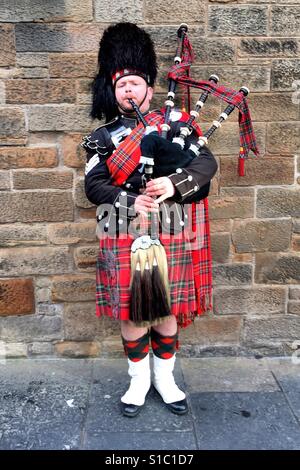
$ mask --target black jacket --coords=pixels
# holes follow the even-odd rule
[[[106,160],[120,143],[138,124],[137,120],[131,117],[119,116],[110,122],[97,128],[89,135],[84,138],[82,145],[87,151],[87,161],[85,171],[85,189],[86,195],[90,202],[100,207],[98,211],[98,222],[106,215],[111,225],[114,220],[120,220],[119,211],[123,212],[121,220],[132,219],[136,215],[133,207],[136,197],[140,194],[140,190],[143,186],[142,178],[143,174],[142,164],[133,172],[124,184],[120,187],[114,185],[106,164]],[[217,163],[213,155],[207,147],[203,147],[199,156],[194,158],[184,169],[179,166],[170,170],[169,176],[176,189],[174,196],[161,204],[162,216],[168,219],[168,208],[172,206],[175,216],[171,217],[172,221],[172,234],[182,229],[182,221],[186,217],[183,206],[185,204],[199,201],[208,195],[210,182],[217,170]],[[178,121],[172,121],[168,140],[179,134],[180,127],[185,124]],[[192,134],[186,140],[186,149],[192,143],[196,143],[198,138]],[[115,209],[114,217],[109,217],[109,208],[112,204]],[[116,222],[116,226],[121,225]]]

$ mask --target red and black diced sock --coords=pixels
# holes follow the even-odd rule
[[[158,357],[162,359],[168,359],[172,357],[175,353],[178,345],[178,332],[174,335],[170,336],[164,336],[162,335],[152,328],[151,331],[151,342],[153,353]]]
[[[139,362],[140,360],[144,359],[149,352],[149,332],[146,333],[146,334],[136,340],[130,341],[122,337],[122,340],[124,348],[125,353],[131,361],[135,362]]]

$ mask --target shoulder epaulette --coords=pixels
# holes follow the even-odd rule
[[[83,139],[81,145],[86,150],[95,150],[99,153],[104,155],[108,152],[103,152],[105,148],[106,150],[106,146],[102,146],[99,144],[99,140],[97,137],[98,131],[108,128],[116,122],[119,118],[119,116],[117,116],[107,123],[104,123],[99,126],[93,130],[90,134],[86,135]]]
[[[119,116],[114,117],[111,121],[110,121],[106,123],[101,124],[101,125],[93,130],[90,135],[91,135],[101,129],[104,128],[108,127],[116,122],[119,118]]]

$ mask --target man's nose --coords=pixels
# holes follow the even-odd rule
[[[129,83],[127,86],[126,84],[125,91],[127,93],[131,92],[131,86]]]

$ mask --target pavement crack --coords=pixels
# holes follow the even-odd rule
[[[289,399],[284,389],[281,385],[281,384],[278,380],[274,372],[271,369],[271,373],[274,379],[283,395],[288,406],[297,424],[300,426],[300,420],[297,415],[294,411]]]
[[[89,387],[87,395],[87,401],[86,406],[83,411],[82,426],[81,433],[80,431],[79,446],[79,450],[83,450],[84,448],[86,437],[86,425],[89,408],[91,394],[92,390],[94,374],[94,361],[91,361],[91,372],[90,376]]]

